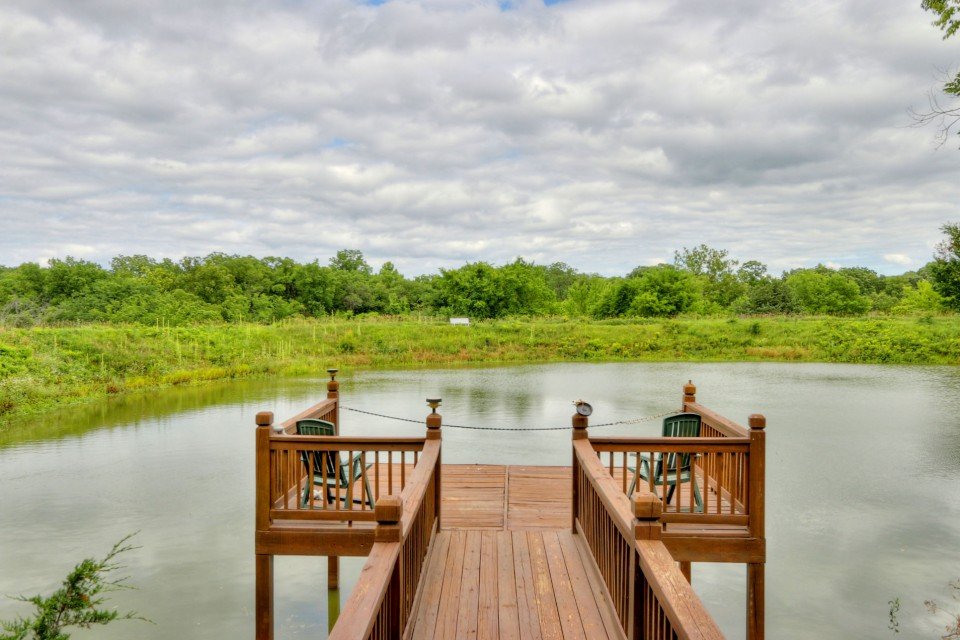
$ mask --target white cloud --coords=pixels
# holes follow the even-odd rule
[[[74,253],[103,261],[120,252],[173,256],[219,251],[325,259],[340,247],[360,248],[375,264],[391,258],[408,275],[474,260],[507,261],[520,254],[546,263],[561,260],[584,270],[618,274],[702,242],[729,249],[734,257],[766,261],[773,271],[825,261],[890,270],[910,264],[889,257],[928,256],[942,223],[956,216],[956,151],[933,149],[933,131],[908,127],[907,107],[921,104],[937,67],[949,67],[956,55],[918,7],[897,2],[745,3],[571,0],[550,7],[528,0],[505,12],[494,1],[394,0],[377,7],[347,0],[316,3],[204,0],[188,3],[40,0],[10,0],[0,9],[0,264]]]
[[[914,261],[907,255],[900,253],[890,253],[883,256],[884,260],[889,263],[901,266],[910,266]]]

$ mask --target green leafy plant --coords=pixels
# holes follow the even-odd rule
[[[148,620],[133,612],[121,613],[115,609],[108,609],[104,607],[106,593],[133,588],[126,584],[126,576],[114,577],[123,566],[115,561],[119,555],[137,548],[127,543],[136,534],[131,534],[118,541],[102,559],[87,558],[77,564],[64,580],[61,587],[48,597],[37,595],[31,597],[19,596],[14,598],[34,605],[34,614],[11,621],[0,621],[0,640],[67,640],[71,636],[63,630],[68,627],[89,628],[95,625],[104,625],[117,620]]]

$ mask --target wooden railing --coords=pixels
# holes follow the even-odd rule
[[[268,529],[275,520],[347,521],[352,522],[375,521],[374,505],[383,496],[399,494],[404,490],[423,449],[424,438],[383,438],[297,435],[297,421],[312,418],[333,422],[339,434],[339,395],[335,391],[332,396],[282,423],[258,430],[256,451],[258,474],[258,530]],[[340,463],[348,463],[341,474]]]
[[[748,526],[750,510],[749,489],[751,438],[729,437],[656,438],[602,437],[589,439],[602,464],[612,478],[616,479],[620,490],[629,497],[635,492],[656,494],[663,501],[661,521]]]
[[[432,438],[428,435],[417,464],[407,485],[399,496],[386,496],[377,503],[375,511],[377,523],[375,542],[353,590],[329,636],[330,640],[383,640],[402,637],[410,617],[430,543],[439,524],[441,450],[439,438]]]
[[[661,500],[643,486],[629,500],[619,484],[601,463],[591,441],[586,438],[585,427],[574,431],[573,454],[573,527],[583,538],[597,565],[622,628],[628,638],[643,640],[719,640],[724,637],[661,541]]]

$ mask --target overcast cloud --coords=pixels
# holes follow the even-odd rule
[[[908,107],[923,107],[939,70],[960,61],[960,39],[944,42],[917,0],[623,2],[572,0],[546,6],[540,1],[396,0],[374,5],[345,0],[281,1],[4,0],[0,10],[0,264],[70,255],[103,262],[120,253],[176,258],[215,251],[326,260],[339,248],[360,248],[375,265],[390,258],[409,276],[480,259],[498,263],[520,256],[543,263],[562,260],[582,270],[613,274],[671,258],[674,249],[702,242],[768,263],[774,271],[821,262],[898,273],[928,262],[944,221],[960,220],[957,139],[936,150],[933,130],[911,128]]]

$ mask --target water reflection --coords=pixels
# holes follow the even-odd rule
[[[768,549],[767,594],[770,638],[870,638],[886,636],[886,602],[898,596],[903,603],[901,638],[936,637],[936,623],[923,609],[924,598],[944,598],[947,580],[956,579],[960,558],[960,376],[955,369],[834,365],[618,363],[614,364],[561,364],[444,370],[366,371],[343,376],[344,405],[418,419],[426,417],[425,397],[442,395],[444,421],[448,424],[539,427],[569,425],[573,399],[582,398],[594,404],[593,424],[658,413],[679,406],[681,383],[693,377],[702,402],[743,423],[752,411],[768,415]],[[307,380],[251,381],[172,390],[79,407],[15,423],[0,435],[0,593],[51,590],[78,558],[105,552],[113,542],[134,529],[143,548],[128,558],[131,576],[139,591],[116,594],[115,602],[155,619],[157,626],[128,624],[75,634],[76,638],[250,637],[252,633],[253,414],[262,409],[289,416],[323,395],[323,378]],[[447,427],[444,436],[444,461],[513,464],[570,464],[568,432],[475,432]],[[278,638],[323,637],[326,627],[325,569],[319,558],[279,558],[276,562]],[[744,569],[740,566],[694,565],[694,585],[729,637],[743,636]],[[423,426],[343,412],[345,433],[419,435]],[[649,435],[659,433],[659,421],[597,429],[595,433]],[[356,579],[362,560],[342,562],[341,577],[345,592]],[[23,610],[15,603],[0,600],[0,619]]]

